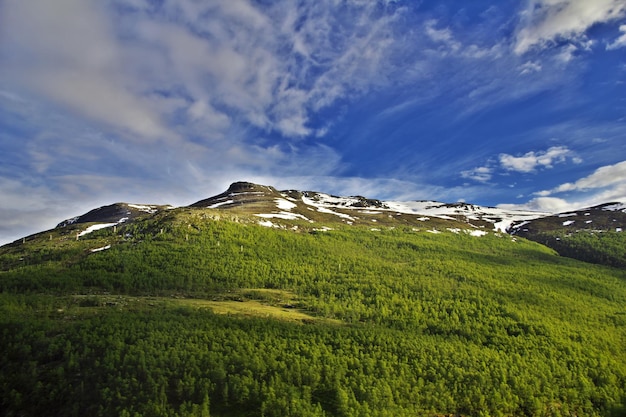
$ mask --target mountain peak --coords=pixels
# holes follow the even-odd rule
[[[231,184],[226,192],[232,193],[237,192],[251,192],[258,191],[258,192],[270,190],[276,191],[273,187],[267,186],[245,181],[239,181]]]
[[[233,182],[226,191],[215,196],[204,199],[190,205],[190,207],[203,208],[230,208],[247,204],[255,203],[267,200],[276,197],[281,197],[281,194],[274,187],[262,185],[244,181]]]
[[[135,204],[119,202],[94,209],[82,215],[67,219],[58,224],[56,227],[65,227],[72,224],[97,222],[100,223],[122,223],[147,214],[153,214],[160,210],[171,207],[171,206],[150,205],[140,204]]]

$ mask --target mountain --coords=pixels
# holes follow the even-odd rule
[[[310,222],[339,222],[349,225],[421,225],[432,225],[434,230],[438,228],[448,228],[481,231],[489,231],[493,230],[505,232],[509,225],[514,222],[534,219],[549,213],[503,210],[490,207],[484,207],[463,203],[450,204],[433,201],[400,202],[369,199],[361,196],[341,197],[319,192],[290,190],[279,191],[272,187],[243,182],[238,182],[231,185],[227,191],[216,196],[194,203],[190,207],[197,207],[232,210],[248,213],[266,219],[263,223],[269,226],[273,225],[273,221],[298,219]]]
[[[618,203],[610,203],[573,212],[555,214],[543,212],[507,210],[464,203],[445,203],[433,201],[414,201],[410,202],[384,201],[357,196],[343,197],[312,191],[285,190],[280,191],[273,187],[246,182],[235,182],[223,193],[191,204],[188,208],[217,210],[247,216],[248,221],[254,221],[263,226],[279,228],[329,229],[341,225],[366,225],[373,228],[410,226],[436,233],[447,231],[478,236],[493,232],[507,233],[539,242],[556,250],[562,255],[590,262],[619,266],[626,266],[626,255],[620,249],[626,242],[626,236],[617,235],[626,225],[625,206]],[[119,203],[93,210],[84,215],[61,222],[57,227],[87,223],[97,223],[76,231],[80,235],[102,228],[113,226],[173,208],[169,206],[139,205]],[[602,243],[593,244],[582,250],[580,241],[589,234],[598,236],[599,232],[603,235],[595,239]]]
[[[340,225],[349,226],[368,226],[374,229],[382,227],[413,227],[433,233],[450,232],[481,236],[488,233],[505,233],[535,241],[556,250],[559,254],[588,262],[620,267],[626,267],[626,236],[622,232],[626,226],[626,203],[613,202],[569,212],[559,213],[508,210],[465,203],[445,203],[434,201],[384,201],[358,196],[342,197],[314,191],[278,190],[274,187],[241,181],[231,184],[225,192],[199,201],[181,209],[207,209],[243,216],[246,222],[255,222],[262,226],[287,229],[292,228],[307,230],[329,230]],[[78,238],[103,228],[115,227],[154,215],[175,208],[165,205],[117,203],[92,210],[85,214],[62,221],[53,231],[43,232],[36,236],[50,236],[58,233]],[[26,237],[21,241],[25,241],[33,237]]]
[[[540,217],[526,221],[517,221],[510,225],[510,233],[516,235],[523,237],[532,237],[545,232],[577,233],[580,232],[599,233],[614,232],[622,232],[626,221],[626,204],[616,202],[612,202],[578,210],[549,215]]]
[[[0,416],[105,416],[339,416],[575,416],[614,417],[626,415],[626,274],[624,268],[588,263],[558,255],[556,251],[519,235],[526,229],[555,233],[572,248],[587,239],[602,239],[594,254],[610,254],[604,247],[624,247],[621,231],[579,232],[569,226],[606,216],[605,223],[619,228],[623,207],[611,204],[593,210],[557,215],[506,211],[461,203],[379,201],[358,196],[342,197],[311,191],[282,190],[250,183],[234,183],[226,192],[186,207],[116,204],[89,212],[55,228],[0,247]],[[545,221],[559,228],[553,232],[539,223]],[[515,235],[501,232],[512,222]]]
[[[508,210],[465,203],[445,203],[434,201],[413,201],[409,202],[385,201],[358,196],[342,197],[314,191],[278,190],[274,187],[241,181],[233,183],[225,192],[199,201],[187,207],[194,209],[209,209],[246,217],[246,221],[274,228],[295,228],[327,230],[340,225],[370,226],[373,230],[379,227],[398,227],[409,226],[435,233],[446,232],[463,233],[479,236],[493,232],[505,233],[535,241],[556,250],[559,254],[588,262],[620,267],[626,266],[626,235],[620,234],[626,226],[626,205],[617,201],[575,211],[556,213]],[[113,227],[165,211],[172,210],[172,206],[145,204],[117,203],[92,210],[85,214],[65,220],[57,225],[55,232],[83,236],[101,228]],[[42,232],[49,236],[50,232]]]
[[[626,227],[626,203],[613,202],[573,211],[566,212],[519,222],[514,222],[509,229],[510,234],[538,242],[556,250],[559,254],[588,262],[603,264],[618,267],[626,267],[626,236],[623,232]]]
[[[122,203],[116,203],[91,210],[85,214],[61,222],[56,227],[63,227],[74,224],[97,222],[102,223],[114,223],[118,224],[133,220],[138,217],[148,214],[152,214],[164,209],[171,208],[171,206],[145,205]]]
[[[462,203],[444,203],[433,201],[424,201],[402,202],[371,199],[360,196],[342,197],[314,191],[278,190],[273,187],[245,182],[235,182],[221,194],[191,204],[188,208],[204,208],[256,216],[262,225],[281,227],[293,226],[289,221],[299,220],[310,224],[323,223],[338,223],[346,225],[379,225],[390,226],[409,225],[424,226],[432,225],[434,230],[450,228],[472,231],[497,231],[506,232],[511,223],[532,220],[550,214],[538,212],[505,210]],[[60,222],[57,228],[88,223],[100,223],[104,225],[119,224],[172,208],[171,206],[119,203],[95,209],[83,215]]]

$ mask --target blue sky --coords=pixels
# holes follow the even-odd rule
[[[218,0],[6,0],[0,3],[0,244],[51,227],[59,221],[101,205],[119,201],[185,205],[223,191],[232,181],[247,180],[275,186],[385,199],[459,201],[503,207],[559,211],[626,198],[626,0],[437,1],[347,0],[286,1]]]

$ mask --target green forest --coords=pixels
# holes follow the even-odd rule
[[[532,236],[533,240],[544,244],[556,250],[559,254],[584,261],[603,265],[607,265],[619,268],[626,268],[626,236],[623,232],[605,231],[600,232],[588,231],[582,231],[575,233],[568,233],[561,231],[545,231]]]
[[[329,224],[322,232],[306,222],[292,221],[286,229],[261,227],[251,218],[221,215],[206,209],[174,209],[115,228],[106,228],[75,239],[78,226],[56,229],[0,248],[0,414],[6,416],[444,416],[626,416],[626,273],[623,268],[590,264],[562,256],[538,243],[493,232],[479,237],[446,231],[436,235],[418,227],[370,227]]]

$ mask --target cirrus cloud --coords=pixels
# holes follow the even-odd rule
[[[514,47],[514,52],[519,55],[524,54],[534,47],[543,48],[554,44],[558,39],[584,45],[587,41],[584,33],[594,24],[612,21],[624,17],[626,13],[626,5],[623,0],[531,0],[522,15],[521,23],[516,35]]]
[[[622,25],[618,28],[623,34],[617,39],[613,42],[608,45],[607,46],[607,50],[611,50],[626,47],[626,25]]]

